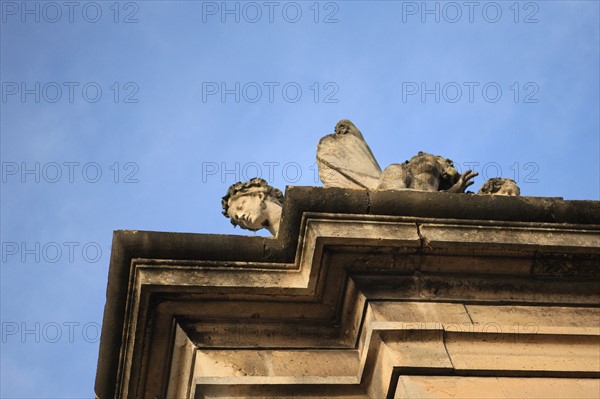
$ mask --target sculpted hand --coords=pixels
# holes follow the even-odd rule
[[[471,180],[479,174],[470,170],[468,170],[462,174],[457,182],[447,191],[454,193],[464,193],[467,187],[475,183]]]

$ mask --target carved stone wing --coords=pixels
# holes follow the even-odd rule
[[[325,187],[376,189],[382,172],[380,167],[366,142],[351,134],[331,134],[322,138],[319,142],[317,148],[317,161],[319,169],[319,176]]]

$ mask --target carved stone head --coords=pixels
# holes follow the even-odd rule
[[[364,139],[361,132],[360,131],[350,120],[344,119],[345,120],[340,120],[336,125],[335,130],[335,134],[343,135],[344,134],[350,134],[355,136],[359,138],[364,141]]]
[[[226,194],[222,199],[223,215],[230,219],[232,224],[248,230],[256,231],[266,227],[274,235],[276,236],[279,225],[283,200],[283,195],[281,191],[269,185],[264,179],[258,178],[254,178],[246,182],[238,182],[230,186]]]
[[[441,156],[436,156],[441,169],[440,181],[439,190],[448,190],[458,182],[460,175],[456,169],[452,160],[445,158]]]
[[[515,181],[511,179],[503,178],[492,178],[487,181],[483,185],[478,192],[478,194],[496,195],[515,196],[520,196],[520,190]]]

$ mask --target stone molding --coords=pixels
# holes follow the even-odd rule
[[[503,198],[486,197],[474,201],[480,215],[487,211],[490,219],[474,220],[461,217],[461,210],[451,213],[452,218],[376,215],[368,213],[383,203],[371,195],[365,214],[348,212],[361,208],[365,194],[352,190],[322,189],[318,195],[342,194],[338,212],[314,196],[314,189],[296,188],[286,195],[280,237],[270,238],[136,232],[115,232],[96,388],[99,397],[198,397],[231,389],[226,395],[272,392],[289,383],[317,392],[319,386],[352,397],[392,397],[401,375],[436,372],[440,375],[477,375],[486,368],[471,370],[457,363],[448,367],[448,359],[460,359],[465,340],[481,352],[490,336],[502,343],[515,337],[528,337],[530,352],[554,350],[561,354],[561,341],[577,352],[570,367],[561,369],[542,362],[530,370],[494,368],[484,375],[598,378],[599,366],[586,360],[585,351],[597,344],[599,324],[590,324],[600,300],[597,291],[600,238],[597,218],[585,218],[599,203],[588,201],[577,203],[553,199]],[[264,372],[245,370],[246,375],[227,375],[207,366],[220,353],[229,358],[241,351],[249,356]],[[447,353],[428,365],[396,362],[394,353],[419,353],[444,347]],[[299,358],[309,353],[311,363],[289,375],[281,374],[281,357]],[[395,193],[420,204],[412,212],[419,214],[439,193]],[[522,319],[537,320],[538,331],[514,331],[515,313]],[[502,213],[493,206],[505,200],[515,205]],[[502,332],[477,330],[482,324],[473,315]],[[464,202],[472,199],[444,193],[444,207],[448,198]],[[430,313],[401,313],[412,307],[423,310],[430,306]],[[528,211],[528,218],[516,222],[521,208]],[[255,333],[239,330],[240,325],[255,327]],[[326,361],[340,368],[318,369]],[[509,316],[492,309],[510,309]],[[457,330],[462,323],[472,330]],[[555,212],[547,216],[539,207]],[[515,347],[501,344],[509,352]],[[457,319],[443,319],[453,313]],[[450,308],[466,312],[451,313]],[[272,385],[263,389],[256,384]]]

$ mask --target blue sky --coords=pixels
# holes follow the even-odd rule
[[[500,176],[516,179],[523,195],[598,200],[600,195],[599,91],[599,1],[476,2],[472,9],[460,2],[420,2],[400,1],[274,2],[229,2],[225,11],[222,2],[178,1],[78,2],[70,9],[61,2],[2,1],[0,50],[1,110],[1,316],[2,326],[0,396],[4,398],[77,398],[92,397],[113,229],[226,234],[248,234],[235,228],[221,215],[220,198],[232,183],[259,175],[281,189],[288,185],[322,185],[316,177],[315,152],[319,137],[332,132],[338,119],[350,118],[362,132],[382,167],[408,159],[420,150],[450,157],[462,171],[470,166],[480,173],[473,187],[476,191],[488,177]]]

